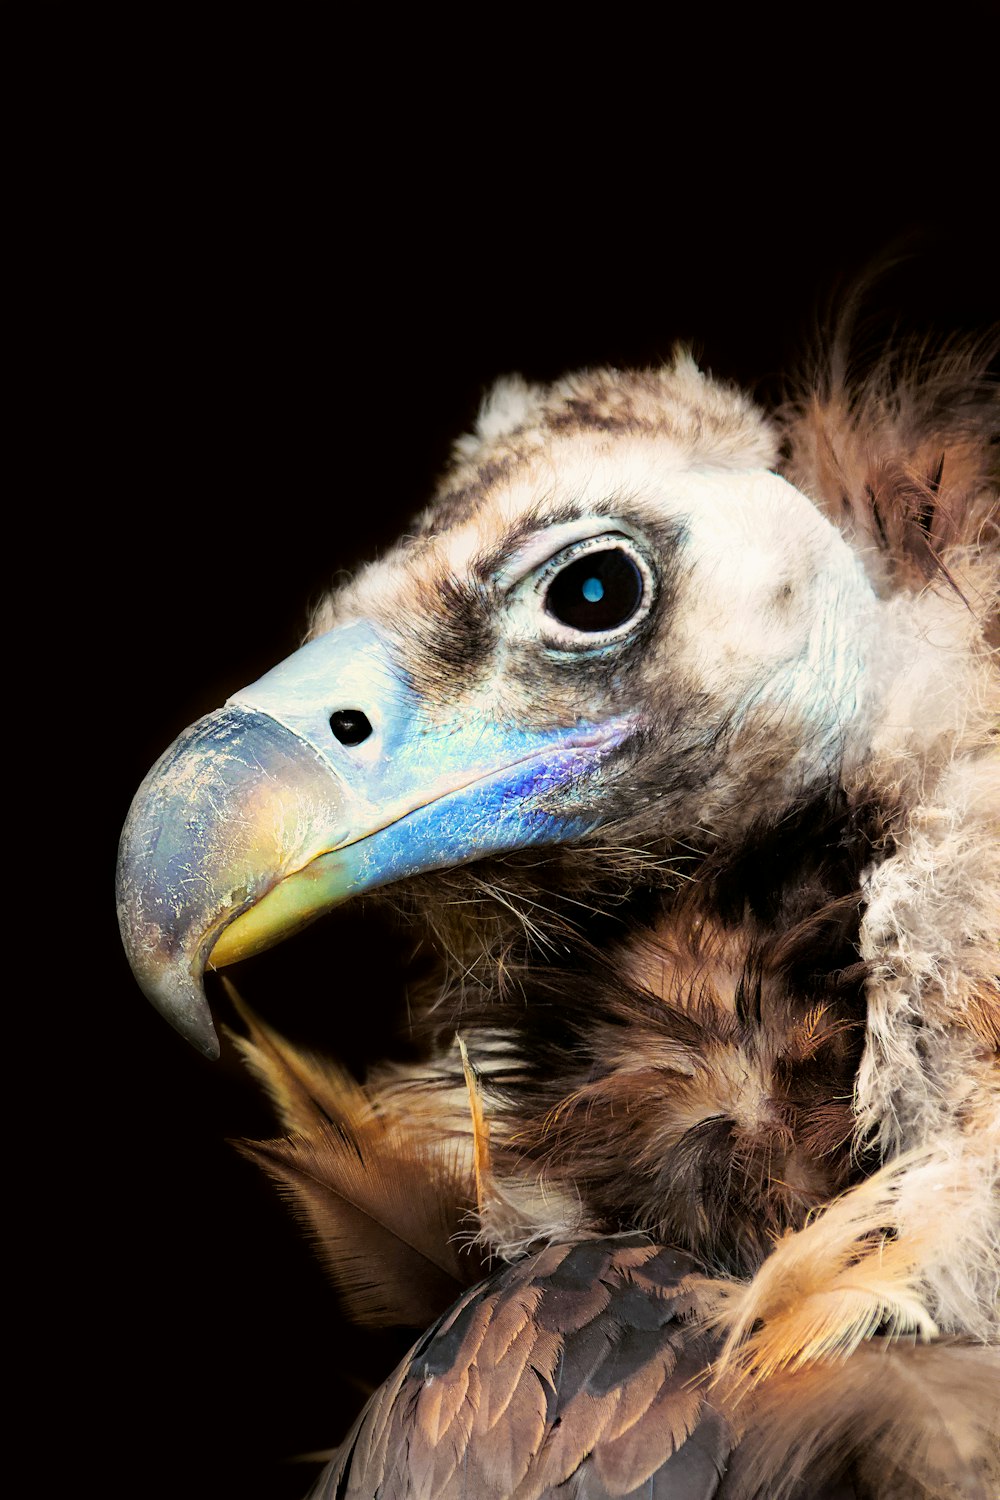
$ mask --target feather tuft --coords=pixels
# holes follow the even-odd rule
[[[727,1331],[713,1378],[735,1398],[784,1370],[795,1371],[820,1360],[844,1359],[878,1331],[891,1338],[909,1334],[926,1341],[934,1338],[938,1330],[928,1310],[921,1271],[950,1233],[946,1183],[937,1183],[946,1193],[919,1222],[904,1213],[910,1176],[929,1164],[930,1154],[909,1153],[839,1198],[801,1231],[784,1234],[750,1284],[719,1280],[698,1283],[710,1326]]]

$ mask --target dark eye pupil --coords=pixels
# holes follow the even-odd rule
[[[639,568],[629,555],[618,547],[588,552],[570,563],[557,574],[548,586],[545,602],[546,610],[563,624],[580,631],[597,633],[614,629],[629,620],[638,610],[643,594],[643,579]]]

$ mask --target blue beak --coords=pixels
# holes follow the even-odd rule
[[[538,731],[489,719],[432,715],[373,626],[360,620],[318,638],[183,733],[155,764],[139,788],[122,833],[118,865],[118,911],[123,940],[140,988],[172,1024],[208,1056],[218,1055],[218,1044],[203,987],[204,969],[224,966],[271,946],[350,897],[428,870],[466,863],[494,853],[577,838],[599,824],[596,795],[605,762],[636,725],[630,717]]]

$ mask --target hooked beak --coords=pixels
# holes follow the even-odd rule
[[[460,864],[488,854],[576,837],[598,824],[590,791],[603,763],[635,725],[629,718],[535,732],[484,718],[433,719],[373,625],[357,620],[314,641],[184,732],[154,765],[137,792],[122,833],[118,864],[118,910],[123,942],[141,989],[173,1025],[209,1057],[220,1050],[203,986],[205,968],[226,966],[272,945],[352,896],[426,870]]]

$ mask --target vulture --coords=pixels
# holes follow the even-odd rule
[[[934,1500],[996,1497],[1000,1483],[1000,965],[997,410],[989,341],[907,343],[861,357],[845,324],[769,410],[703,370],[683,348],[658,369],[587,369],[544,387],[513,376],[496,383],[412,532],[321,601],[303,647],[179,736],[139,788],[121,839],[117,896],[122,937],[140,989],[174,1026],[209,1056],[219,1049],[203,978],[288,937],[335,905],[372,892],[423,933],[438,961],[409,994],[415,1056],[377,1064],[361,1080],[246,1011],[239,1046],[281,1119],[276,1139],[242,1144],[295,1203],[354,1318],[414,1329],[415,1341],[315,1481],[313,1500]]]

